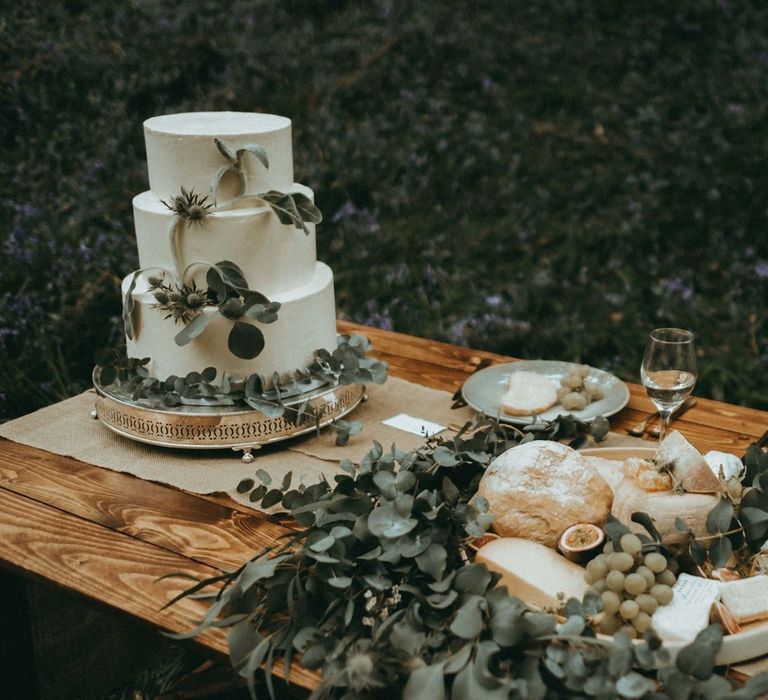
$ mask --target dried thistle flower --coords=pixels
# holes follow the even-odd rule
[[[213,205],[212,203],[207,203],[208,196],[198,194],[193,191],[189,192],[181,186],[181,194],[171,198],[170,202],[160,200],[166,207],[172,211],[180,218],[192,224],[199,223],[209,212]]]
[[[154,297],[157,303],[152,306],[167,313],[166,318],[173,318],[175,322],[180,321],[186,323],[199,314],[208,301],[206,292],[197,288],[194,281],[189,285],[184,285],[174,288],[163,284],[155,288]]]

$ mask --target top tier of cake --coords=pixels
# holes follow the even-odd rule
[[[285,192],[293,188],[293,166],[291,122],[287,117],[257,113],[223,112],[197,112],[157,116],[144,121],[144,128],[150,189],[155,196],[164,199],[178,195],[182,186],[188,191],[208,193],[212,178],[222,165],[222,156],[213,140],[215,136],[234,151],[250,143],[260,144],[269,156],[269,169],[265,168],[256,156],[247,152],[243,154],[241,164],[245,177],[245,194],[253,194],[276,190]],[[235,182],[221,182],[221,191],[225,199],[235,193]]]

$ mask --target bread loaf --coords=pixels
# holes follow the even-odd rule
[[[567,527],[577,522],[588,522],[603,526],[610,510],[613,494],[609,485],[586,461],[582,455],[565,445],[551,441],[531,441],[510,449],[498,457],[490,464],[480,482],[477,492],[488,500],[494,518],[493,529],[502,536],[528,539],[555,548],[560,533]]]
[[[557,389],[553,382],[545,376],[530,371],[515,371],[510,374],[508,388],[501,401],[503,410],[510,415],[523,416],[529,416],[543,412],[552,406],[557,402]]]

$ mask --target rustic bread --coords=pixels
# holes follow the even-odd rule
[[[557,389],[554,383],[547,377],[534,372],[524,371],[513,371],[509,379],[508,388],[501,401],[503,410],[510,415],[523,416],[528,416],[543,412],[552,406],[557,402]]]
[[[494,518],[493,529],[502,536],[529,539],[554,548],[560,535],[566,527],[578,522],[589,522],[603,526],[610,510],[613,494],[609,485],[586,461],[582,455],[565,445],[551,441],[541,440],[522,444],[508,450],[494,460],[488,467],[479,484],[478,493],[488,500]]]

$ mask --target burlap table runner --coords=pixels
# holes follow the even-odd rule
[[[359,461],[375,439],[387,448],[393,443],[407,452],[423,444],[423,437],[386,425],[381,422],[402,413],[457,429],[473,415],[469,408],[451,410],[451,395],[397,378],[390,378],[385,384],[368,387],[369,400],[355,409],[348,420],[362,420],[365,428],[344,447],[335,446],[335,432],[324,428],[319,437],[314,434],[268,446],[254,453],[257,457],[252,464],[244,464],[236,453],[226,450],[187,450],[156,447],[121,437],[91,418],[96,393],[88,391],[0,426],[0,436],[57,454],[74,458],[86,463],[169,485],[198,494],[226,493],[242,505],[254,508],[253,504],[235,490],[242,478],[253,476],[256,469],[265,469],[278,485],[286,473],[293,471],[294,483],[315,483],[323,473],[331,480],[338,469],[338,462],[346,457]]]

